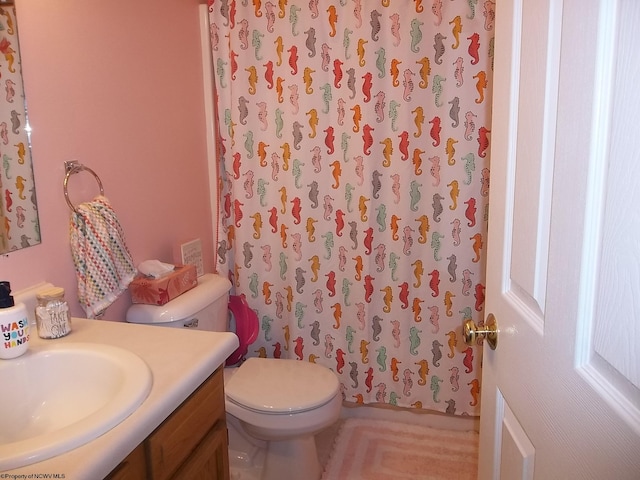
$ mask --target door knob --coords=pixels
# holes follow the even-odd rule
[[[471,319],[464,322],[463,327],[463,334],[464,340],[467,345],[473,345],[479,337],[486,340],[489,346],[492,350],[496,350],[498,339],[498,326],[494,315],[490,313],[487,318],[484,328],[480,329],[476,326],[475,322]]]

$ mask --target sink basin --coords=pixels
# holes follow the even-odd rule
[[[0,360],[0,472],[45,460],[78,447],[107,432],[122,421],[139,407],[146,398],[151,388],[152,376],[148,366],[141,358],[129,351],[116,347],[87,343],[67,344],[34,345],[23,356],[9,360]]]

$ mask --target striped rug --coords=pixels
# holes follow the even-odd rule
[[[477,474],[478,434],[474,432],[462,432],[436,429],[409,424],[367,419],[352,418],[345,420],[338,434],[321,480],[476,480]]]

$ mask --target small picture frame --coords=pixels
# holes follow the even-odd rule
[[[198,278],[204,274],[204,269],[202,253],[202,244],[200,239],[195,239],[180,245],[181,263],[184,265],[190,264],[196,266],[197,274]]]

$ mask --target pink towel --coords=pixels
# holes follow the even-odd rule
[[[114,302],[126,289],[136,274],[136,269],[126,245],[122,228],[114,211],[106,197],[98,195],[93,201],[80,204],[72,214],[70,222],[70,236],[71,252],[76,270],[79,301],[88,318],[100,318],[106,308]]]

